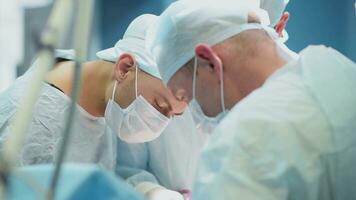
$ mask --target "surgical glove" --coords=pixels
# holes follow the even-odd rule
[[[179,193],[175,191],[170,190],[162,188],[157,188],[150,191],[146,194],[146,197],[150,200],[184,200],[184,197]]]
[[[181,189],[183,190],[179,190],[179,194],[180,193],[183,195],[184,199],[185,200],[191,200],[191,191],[188,189]]]

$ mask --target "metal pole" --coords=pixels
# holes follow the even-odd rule
[[[79,95],[80,87],[81,68],[82,62],[87,61],[87,53],[89,37],[90,33],[91,23],[93,8],[94,0],[78,0],[77,4],[78,8],[78,13],[76,19],[75,45],[76,55],[75,68],[73,78],[71,101],[70,107],[67,118],[66,122],[66,126],[63,133],[63,138],[60,146],[58,159],[56,162],[54,173],[51,182],[50,187],[47,194],[47,199],[54,199],[62,165],[70,139],[71,131],[76,109],[77,101]]]
[[[14,123],[10,127],[11,134],[4,144],[3,155],[2,154],[3,161],[0,165],[0,172],[3,177],[7,177],[16,165],[18,156],[22,148],[26,133],[32,117],[33,112],[33,108],[37,100],[41,90],[43,81],[45,79],[47,72],[54,66],[54,60],[53,49],[62,41],[68,30],[71,17],[72,0],[57,0],[53,8],[53,10],[48,22],[45,30],[42,34],[40,40],[42,47],[38,54],[38,61],[35,63],[34,72],[31,78],[31,81],[28,87],[27,93],[23,99],[14,117]],[[0,187],[0,198],[4,195],[5,188],[4,186],[5,182],[1,182]]]

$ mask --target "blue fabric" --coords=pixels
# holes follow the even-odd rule
[[[136,187],[141,183],[145,182],[149,182],[160,185],[171,190],[192,189],[193,181],[195,176],[201,149],[211,134],[202,132],[196,130],[190,111],[187,109],[183,115],[174,117],[168,126],[160,136],[160,137],[153,141],[140,144],[129,144],[119,140],[117,144],[117,164],[116,173],[128,181],[132,185]]]
[[[140,195],[130,186],[124,181],[115,177],[113,174],[109,173],[94,165],[67,164],[63,166],[57,188],[55,199],[60,200],[103,199],[108,200],[112,199],[123,200],[143,200],[144,198]],[[38,165],[36,166],[31,166],[18,169],[10,176],[7,192],[6,200],[19,200],[23,199],[30,200],[44,199],[43,198],[50,184],[54,168],[52,165]]]

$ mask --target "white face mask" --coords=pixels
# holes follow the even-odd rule
[[[111,129],[117,134],[120,139],[128,143],[140,143],[147,142],[151,141],[155,139],[159,136],[169,123],[170,119],[165,116],[158,111],[142,96],[137,96],[137,70],[138,70],[136,65],[136,78],[135,82],[136,98],[128,107],[124,109],[119,106],[114,100],[115,93],[117,82],[115,83],[111,99],[110,99],[106,108],[105,115],[106,122]]]
[[[198,130],[203,132],[204,133],[212,133],[212,132],[222,119],[227,113],[226,109],[225,108],[224,98],[223,77],[223,72],[221,68],[221,73],[220,81],[221,79],[220,90],[220,98],[222,110],[223,111],[216,116],[214,117],[209,117],[205,115],[201,107],[196,99],[196,82],[197,62],[197,58],[195,57],[193,80],[192,89],[193,93],[193,97],[192,100],[189,105],[193,118],[194,121]]]

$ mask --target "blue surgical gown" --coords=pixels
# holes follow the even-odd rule
[[[134,186],[141,192],[158,187],[162,187],[176,191],[184,189],[191,190],[194,180],[201,150],[211,134],[196,130],[190,111],[187,109],[182,116],[174,117],[160,137],[153,141],[141,144],[129,144],[122,141],[118,140],[118,148],[117,152],[118,156],[116,172]],[[142,186],[143,182],[146,186]]]

